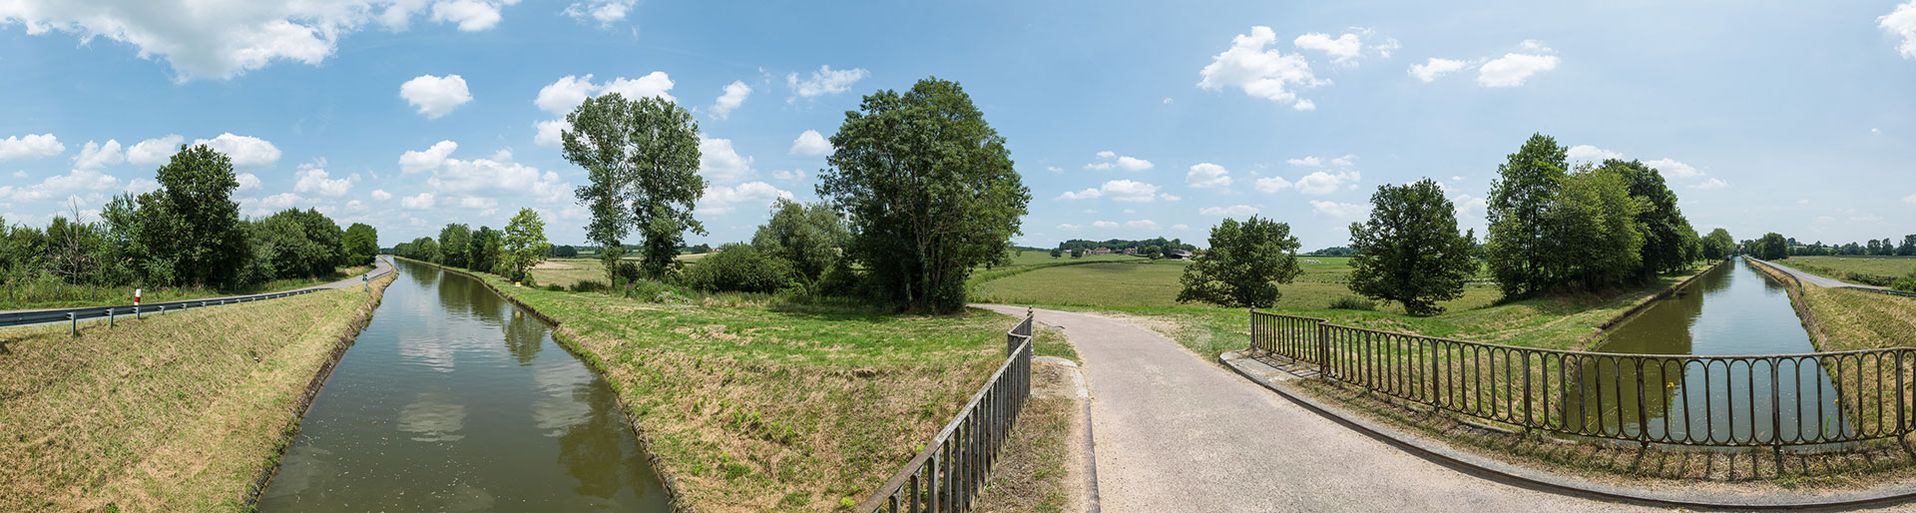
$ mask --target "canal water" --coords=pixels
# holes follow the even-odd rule
[[[1654,438],[1726,441],[1770,438],[1774,432],[1786,439],[1815,439],[1840,436],[1852,429],[1838,413],[1836,389],[1815,358],[1781,360],[1667,360],[1644,367],[1642,381],[1629,366],[1605,366],[1603,362],[1587,363],[1578,396],[1567,398],[1572,408],[1584,407],[1584,422],[1613,427],[1631,435],[1646,431]],[[1793,308],[1786,288],[1740,259],[1710,270],[1676,293],[1614,329],[1594,350],[1599,352],[1668,355],[1767,355],[1816,352],[1816,348]],[[1642,405],[1637,404],[1637,383],[1643,383]]]
[[[358,336],[312,405],[277,474],[260,497],[260,509],[267,512],[424,511],[669,511],[667,497],[608,385],[552,339],[550,328],[472,278],[401,260],[398,279],[389,286],[369,326]]]

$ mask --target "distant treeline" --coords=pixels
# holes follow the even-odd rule
[[[1900,244],[1887,237],[1879,240],[1868,240],[1863,243],[1851,242],[1843,244],[1826,244],[1820,241],[1807,244],[1799,243],[1794,237],[1785,239],[1790,248],[1790,255],[1810,256],[1916,256],[1916,233],[1903,236]]]
[[[1074,258],[1103,249],[1113,253],[1131,254],[1153,258],[1170,256],[1177,251],[1194,252],[1197,248],[1178,239],[1159,238],[1137,240],[1111,239],[1100,241],[1074,239],[1061,242],[1057,247],[1050,250],[1051,257],[1060,257],[1068,254]]]
[[[464,223],[451,223],[442,228],[438,238],[422,237],[394,246],[393,253],[402,257],[437,263],[442,265],[495,274],[530,284],[531,280],[528,270],[556,252],[546,239],[543,221],[536,211],[524,207],[511,219],[503,231],[484,226],[474,230]]]

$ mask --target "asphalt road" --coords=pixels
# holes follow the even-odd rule
[[[105,318],[105,311],[108,307],[96,306],[75,308],[0,311],[0,326],[13,327],[66,323],[65,313],[70,312],[77,314],[82,322],[90,322]],[[144,307],[144,311],[155,312],[158,307],[186,303],[196,307],[204,303],[218,303],[224,300],[230,300],[290,292],[336,289],[357,286],[372,278],[394,271],[388,257],[375,258],[374,268],[363,274],[321,285],[288,291],[249,295],[202,298],[178,301],[150,303]],[[130,314],[132,307],[128,304],[111,307],[123,314]],[[38,318],[50,316],[53,320],[42,321]]]
[[[1796,277],[1803,282],[1826,288],[1849,288],[1882,290],[1887,288],[1871,285],[1850,283],[1802,271],[1775,261],[1761,260],[1761,261]]]

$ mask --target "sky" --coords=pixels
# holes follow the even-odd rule
[[[1306,250],[1344,244],[1377,186],[1435,178],[1457,206],[1461,225],[1482,232],[1485,198],[1499,164],[1533,132],[1554,136],[1578,160],[1639,159],[1661,170],[1697,229],[1723,227],[1742,240],[1773,230],[1807,241],[1851,241],[1916,233],[1916,1],[1478,2],[1242,2],[1026,1],[922,2],[407,0],[0,0],[0,214],[9,223],[41,224],[72,210],[91,220],[112,195],[154,189],[154,172],[180,143],[205,143],[234,157],[243,216],[259,217],[287,207],[316,208],[343,224],[362,221],[378,228],[384,245],[435,234],[447,222],[499,227],[522,206],[540,210],[555,243],[582,243],[587,216],[571,195],[586,173],[565,161],[556,143],[565,113],[591,95],[613,92],[669,98],[693,112],[701,132],[701,173],[709,183],[695,216],[710,230],[689,243],[747,241],[777,197],[810,201],[833,133],[863,95],[934,76],[959,82],[1007,143],[1032,200],[1017,242],[1045,248],[1065,239],[1173,237],[1199,243],[1221,218],[1260,215],[1289,223]]]

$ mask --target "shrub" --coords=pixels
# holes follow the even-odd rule
[[[1896,281],[1892,287],[1893,289],[1902,291],[1916,293],[1916,271],[1913,271],[1912,273]]]
[[[567,290],[565,287],[555,284],[548,284],[543,288],[548,291],[559,292],[564,292]]]
[[[780,259],[769,256],[748,245],[729,243],[685,271],[683,284],[694,289],[711,292],[755,292],[764,293],[775,292],[787,286],[790,274],[790,264]]]
[[[607,290],[609,288],[606,283],[592,280],[588,280],[575,283],[569,288],[573,292],[598,292]]]
[[[1373,302],[1365,299],[1345,296],[1334,300],[1329,305],[1330,309],[1371,311],[1376,309]]]

